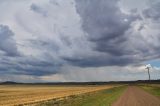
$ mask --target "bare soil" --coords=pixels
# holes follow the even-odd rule
[[[146,92],[142,89],[138,87],[134,86],[129,86],[127,89],[115,103],[114,102],[112,106],[160,106],[160,100],[159,98],[154,96],[147,92]]]

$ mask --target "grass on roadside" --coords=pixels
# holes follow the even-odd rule
[[[160,87],[156,86],[152,86],[143,85],[139,86],[142,88],[146,91],[147,91],[152,94],[156,96],[160,97]]]
[[[89,93],[79,95],[75,95],[74,97],[74,95],[61,100],[51,100],[44,102],[42,102],[35,105],[38,106],[111,106],[112,103],[117,100],[120,95],[121,95],[124,90],[125,90],[126,86],[120,86],[122,87],[117,87],[105,90]]]

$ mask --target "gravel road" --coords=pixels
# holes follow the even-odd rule
[[[135,86],[129,86],[127,89],[115,103],[114,102],[112,106],[160,106],[160,98],[154,96],[140,88]]]

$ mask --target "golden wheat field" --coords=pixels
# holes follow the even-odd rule
[[[43,101],[51,99],[67,97],[67,96],[76,95],[84,93],[96,91],[106,89],[108,89],[114,87],[110,85],[96,86],[65,86],[47,85],[0,85],[0,106],[7,106],[20,105],[32,103]]]

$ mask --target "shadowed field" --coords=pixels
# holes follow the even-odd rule
[[[112,88],[114,86],[109,85],[109,86],[100,85],[98,86],[86,86],[88,85],[79,86],[81,85],[77,86],[64,86],[40,85],[0,85],[0,106],[2,105],[5,106],[19,105],[38,102],[47,100],[52,99],[66,97],[68,96],[81,94],[91,92],[98,91],[100,90]]]

